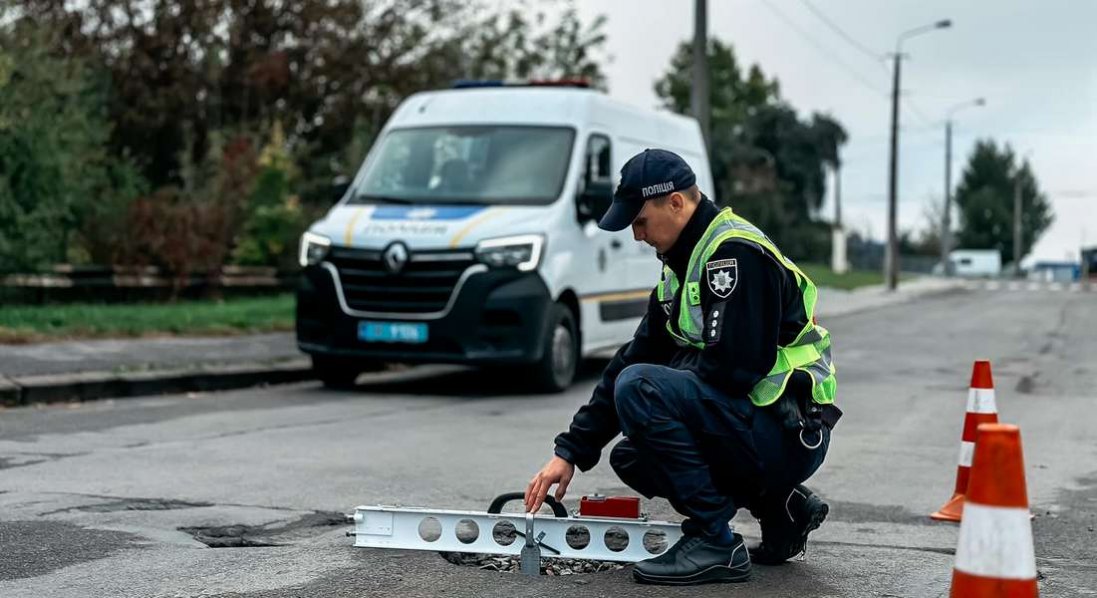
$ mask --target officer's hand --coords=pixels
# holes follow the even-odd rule
[[[574,475],[574,465],[557,456],[553,456],[551,460],[533,477],[526,490],[524,499],[526,512],[535,512],[541,507],[550,488],[554,484],[558,484],[554,495],[557,501],[561,501],[565,495],[568,486]]]

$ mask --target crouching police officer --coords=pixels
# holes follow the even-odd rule
[[[609,463],[625,483],[648,498],[663,497],[684,517],[681,540],[660,556],[637,563],[632,573],[637,582],[674,585],[747,580],[752,562],[776,565],[805,550],[807,535],[823,522],[829,507],[801,484],[819,468],[829,447],[830,431],[842,413],[833,405],[836,385],[828,331],[815,323],[816,286],[758,229],[728,208],[721,210],[698,190],[694,173],[681,157],[669,151],[648,149],[626,162],[612,205],[598,226],[615,232],[631,225],[635,238],[654,247],[664,264],[663,274],[633,339],[615,354],[588,404],[578,410],[568,430],[555,438],[555,455],[530,482],[525,493],[526,509],[537,510],[554,484],[556,499],[562,499],[577,466],[584,472],[595,466],[604,447],[620,432],[626,437],[613,448]],[[730,531],[729,522],[739,508],[747,508],[761,521],[762,543],[748,552],[741,536]]]

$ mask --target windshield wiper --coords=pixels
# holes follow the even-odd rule
[[[404,204],[408,205],[416,203],[413,199],[389,196],[383,196],[363,194],[358,194],[353,197],[354,202],[364,202],[373,201],[381,203]]]
[[[494,205],[493,202],[484,198],[448,197],[422,197],[412,198],[374,195],[366,194],[357,194],[352,198],[352,202],[357,203],[370,202],[387,203],[407,205],[427,205],[450,204],[481,205]]]

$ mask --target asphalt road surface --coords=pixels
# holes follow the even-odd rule
[[[587,374],[567,393],[549,396],[522,395],[521,382],[457,368],[420,368],[363,381],[355,392],[324,391],[315,384],[0,411],[0,596],[7,598],[197,596],[282,597],[401,596],[860,596],[947,597],[958,527],[926,518],[951,495],[972,360],[992,359],[1001,420],[1021,425],[1042,596],[1097,596],[1097,296],[1076,293],[972,291],[827,320],[835,339],[840,402],[845,411],[825,465],[809,483],[832,504],[831,517],[812,538],[806,560],[774,568],[756,566],[753,580],[744,585],[670,589],[634,586],[627,570],[537,579],[452,565],[434,553],[354,549],[340,515],[361,504],[400,504],[482,510],[496,494],[519,489],[550,455],[553,437],[588,398],[601,363],[590,364]],[[594,471],[576,477],[568,502],[585,493],[625,493],[604,460]],[[744,511],[734,522],[749,540],[757,538],[758,528]],[[675,518],[665,503],[656,500],[644,506],[656,518]]]

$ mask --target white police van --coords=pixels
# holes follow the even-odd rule
[[[452,363],[519,368],[534,388],[559,391],[571,384],[579,359],[629,340],[661,271],[653,249],[632,238],[630,229],[610,234],[595,225],[608,207],[624,161],[651,146],[675,151],[689,162],[703,191],[712,189],[711,173],[697,121],[665,112],[635,108],[580,85],[507,85],[486,83],[412,95],[391,116],[341,200],[302,237],[299,254],[304,273],[297,297],[296,329],[299,348],[311,356],[317,376],[329,387],[351,386],[359,373],[383,362]]]

